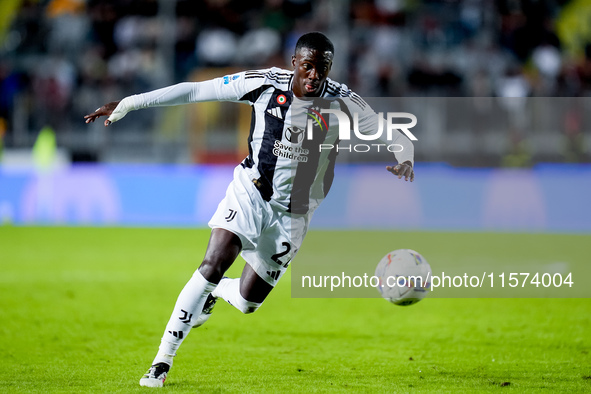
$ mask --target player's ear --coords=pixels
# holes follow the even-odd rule
[[[294,68],[295,70],[296,62],[296,56],[294,55],[292,55],[292,65]]]

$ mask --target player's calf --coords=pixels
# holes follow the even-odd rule
[[[246,314],[254,313],[262,304],[244,299],[240,293],[240,279],[238,278],[233,279],[225,277],[221,280],[216,288],[211,294],[215,297],[220,297],[225,300],[231,305],[243,313]]]
[[[255,312],[262,304],[263,303],[257,303],[245,300],[239,293],[233,301],[235,303],[231,303],[228,301],[230,304],[245,314],[250,314]]]

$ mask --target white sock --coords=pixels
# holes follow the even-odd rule
[[[223,278],[212,293],[213,296],[222,298],[230,304],[245,314],[254,313],[263,303],[257,303],[245,300],[240,293],[240,278],[231,279],[233,278]]]
[[[197,270],[185,286],[179,295],[172,314],[161,340],[159,351],[152,364],[164,362],[172,366],[172,362],[177,350],[190,331],[195,321],[201,312],[208,296],[215,288],[216,284],[210,282],[205,279],[198,270]]]

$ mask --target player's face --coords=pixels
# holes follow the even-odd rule
[[[292,64],[294,68],[293,92],[296,97],[315,97],[319,96],[323,85],[331,69],[333,54],[330,52],[320,52],[316,50],[307,48],[301,48],[292,58]]]

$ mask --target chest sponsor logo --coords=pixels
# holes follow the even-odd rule
[[[302,128],[296,126],[292,126],[285,129],[285,135],[284,135],[286,140],[293,144],[299,144],[303,141],[304,137],[304,132],[306,131]]]
[[[278,157],[293,160],[304,163],[308,161],[309,149],[305,149],[299,146],[294,146],[285,144],[278,140],[275,141],[273,149],[273,154]]]

